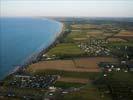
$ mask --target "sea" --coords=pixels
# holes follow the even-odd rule
[[[43,18],[11,18],[7,17],[9,18],[0,18],[0,80],[4,79],[7,75],[13,71],[17,66],[21,66],[29,59],[40,52],[47,47],[52,44],[59,35],[62,29],[62,23],[55,21],[51,19]]]

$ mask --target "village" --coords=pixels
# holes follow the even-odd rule
[[[123,31],[127,33],[124,33],[120,30],[125,30],[125,26],[120,26],[117,22],[114,24],[110,23],[106,24],[103,22],[99,25],[96,20],[94,24],[86,21],[84,23],[78,22],[78,19],[70,18],[73,21],[69,21],[69,17],[67,20],[58,20],[65,24],[65,28],[62,34],[63,34],[53,46],[41,55],[38,62],[33,62],[23,69],[22,69],[8,77],[0,83],[0,99],[6,97],[12,100],[74,100],[76,97],[76,100],[127,100],[131,100],[133,92],[133,87],[132,85],[133,81],[129,78],[132,78],[133,68],[133,58],[132,49],[133,51],[132,38],[131,40],[124,37],[123,34],[129,33],[132,34],[129,30]],[[123,97],[124,99],[120,99]],[[125,91],[121,90],[124,89]],[[125,98],[130,98],[126,99]]]

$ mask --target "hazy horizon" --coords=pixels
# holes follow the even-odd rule
[[[132,14],[133,8],[133,1],[131,0],[1,0],[0,2],[1,13],[0,17],[44,17],[66,17],[103,17],[133,17],[133,12]]]

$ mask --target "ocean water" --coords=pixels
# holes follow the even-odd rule
[[[29,58],[33,55],[39,52],[44,48],[45,48],[51,44],[59,34],[62,28],[62,24],[58,22],[49,19],[29,18],[0,18],[0,79],[2,79],[12,71],[13,71],[16,66],[22,65],[25,61],[25,60]]]

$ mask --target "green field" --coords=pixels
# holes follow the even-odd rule
[[[11,90],[14,95],[15,96],[11,96],[11,98],[9,99],[2,99],[5,100],[12,100],[13,97],[13,99],[14,100],[15,100],[14,97],[15,97],[18,98],[16,97],[20,98],[21,96],[21,99],[19,100],[22,100],[23,97],[28,95],[29,96],[36,98],[36,99],[37,100],[37,99],[40,100],[40,97],[41,99],[44,95],[46,91],[46,89],[41,89],[43,90],[38,89],[26,88],[19,88],[13,87],[3,86],[1,89],[2,92],[6,94],[6,93],[10,93]]]
[[[84,53],[76,44],[70,43],[61,43],[63,44],[58,44],[53,48],[49,50],[51,51],[48,51],[47,55],[50,56],[55,55],[57,57],[69,57],[80,56],[84,55]]]
[[[45,75],[59,75],[63,77],[67,77],[80,78],[86,78],[92,80],[96,79],[101,73],[99,72],[78,72],[68,71],[54,70],[39,70],[41,71],[37,71],[32,74],[34,74],[42,76]]]
[[[88,31],[84,30],[85,31],[81,30],[82,31],[78,30],[80,31],[73,31],[67,35],[64,39],[64,42],[67,43],[71,42],[75,42],[74,38],[87,38],[87,34],[85,33]]]
[[[127,46],[133,47],[133,42],[112,42],[107,45],[110,47],[117,47],[120,46],[118,47]]]
[[[125,82],[126,84],[130,84],[133,85],[133,78],[132,80],[133,76],[133,72],[129,72],[127,73],[120,71],[122,72],[113,72],[109,74],[110,80],[114,81],[112,80],[117,81]],[[128,82],[129,83],[127,83],[127,82]]]
[[[125,72],[122,71],[118,72],[114,72],[108,73],[106,78],[102,76],[96,81],[97,86],[99,89],[99,91],[104,92],[108,90],[112,96],[113,98],[113,100],[132,100],[133,96],[133,91],[132,93],[133,87],[133,82],[132,78],[133,76],[133,72]]]
[[[89,84],[87,85],[82,89],[80,91],[69,93],[65,95],[62,95],[64,96],[60,99],[63,100],[113,100],[109,97],[111,96],[106,95],[102,96],[104,95],[100,93],[92,84]]]
[[[64,89],[69,88],[73,88],[71,87],[77,88],[82,86],[86,84],[81,83],[77,83],[67,82],[61,82],[57,81],[54,85],[55,87],[59,87]]]
[[[91,30],[81,30],[73,31],[67,35],[64,39],[65,44],[66,43],[67,43],[71,42],[69,43],[73,42],[71,43],[75,42],[83,42],[87,40],[91,37],[96,37],[94,38],[100,39],[106,37],[103,35],[108,35],[108,32],[107,34],[102,32],[102,30],[95,30],[89,29]]]

